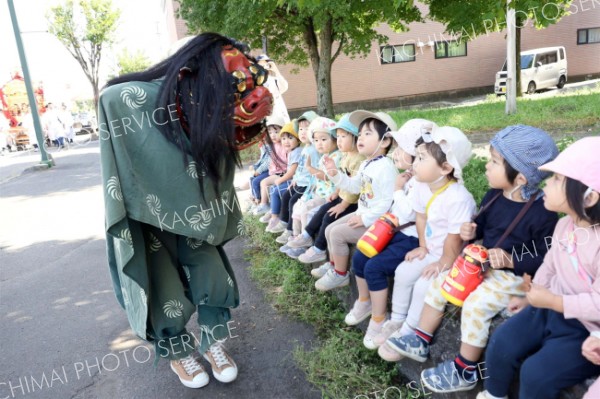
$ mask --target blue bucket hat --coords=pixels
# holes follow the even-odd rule
[[[350,133],[355,136],[358,136],[358,127],[351,123],[349,117],[350,117],[350,113],[345,113],[340,119],[331,129],[332,133],[329,133],[335,136],[334,137],[336,136],[336,131],[338,128],[346,131]]]
[[[297,118],[298,123],[299,122],[303,120],[307,120],[309,123],[319,116],[316,112],[312,111],[307,111]]]
[[[516,170],[524,175],[527,180],[527,184],[521,188],[522,197],[527,201],[532,194],[540,190],[538,186],[543,180],[549,177],[550,173],[537,169],[541,166],[555,159],[559,153],[558,149],[554,141],[545,131],[531,126],[523,125],[516,125],[507,127],[496,134],[490,142],[490,145]]]

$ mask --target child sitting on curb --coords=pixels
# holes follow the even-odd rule
[[[413,172],[418,182],[427,183],[414,186],[412,195],[419,241],[419,247],[408,253],[404,261],[396,268],[393,288],[391,320],[384,333],[389,335],[393,328],[400,328],[379,348],[378,353],[384,360],[395,361],[400,357],[389,345],[390,339],[413,333],[418,324],[426,293],[431,281],[439,272],[451,267],[462,247],[462,241],[459,234],[462,224],[470,221],[475,209],[475,201],[462,183],[462,170],[471,156],[471,144],[467,138],[459,129],[452,127],[439,127],[429,132],[425,132],[417,142],[417,154],[413,167]]]
[[[273,233],[283,233],[276,238],[276,242],[285,244],[292,233],[293,225],[293,221],[291,216],[294,204],[300,199],[310,184],[311,180],[311,175],[307,167],[307,160],[310,159],[312,166],[318,166],[319,155],[309,136],[308,129],[309,123],[318,116],[314,111],[307,111],[298,118],[298,136],[301,143],[301,152],[300,159],[291,183],[288,189],[282,193],[281,204],[281,210],[279,216],[281,223],[270,231]]]
[[[396,132],[391,132],[397,144],[393,156],[396,167],[406,172],[397,175],[393,204],[391,213],[398,218],[398,226],[405,226],[403,230],[397,231],[384,249],[372,258],[368,257],[359,250],[355,251],[352,260],[352,266],[355,273],[359,297],[352,310],[346,315],[345,322],[349,325],[357,325],[371,315],[370,321],[362,344],[369,349],[377,349],[383,342],[376,344],[373,339],[381,333],[385,321],[388,297],[388,278],[394,276],[397,266],[404,260],[407,253],[418,247],[419,242],[416,228],[414,227],[415,215],[410,197],[413,187],[418,184],[426,184],[417,182],[412,175],[412,166],[416,153],[416,143],[424,131],[430,131],[437,127],[433,122],[421,119],[412,119],[407,122]],[[407,226],[411,221],[413,225]]]
[[[590,332],[600,330],[600,176],[600,137],[589,137],[577,141],[566,149],[553,161],[538,168],[555,173],[546,182],[544,189],[544,205],[548,210],[567,214],[557,224],[552,239],[552,245],[532,282],[527,278],[525,289],[529,305],[497,328],[492,335],[485,354],[487,375],[484,381],[485,391],[478,394],[477,399],[506,398],[515,374],[519,373],[519,398],[536,398],[553,399],[558,398],[561,390],[579,383],[600,373],[600,366],[594,364],[583,356],[581,349]]]
[[[326,228],[332,223],[338,219],[357,210],[358,194],[353,194],[347,191],[338,189],[330,196],[327,203],[321,206],[304,229],[300,237],[289,243],[289,247],[310,247],[297,258],[301,263],[310,264],[325,261],[327,257],[327,243],[325,235]],[[342,153],[339,169],[349,177],[355,176],[358,171],[360,165],[364,160],[364,156],[358,153],[356,144],[358,135],[358,128],[349,121],[349,114],[344,114],[332,129],[332,134],[336,134],[338,150]],[[331,268],[328,261],[326,266],[315,270],[312,275],[317,278],[322,277],[327,270]]]
[[[308,223],[309,217],[315,214],[319,207],[325,204],[327,200],[335,191],[335,186],[330,182],[325,173],[325,168],[323,164],[323,159],[326,156],[334,160],[336,167],[340,162],[343,153],[338,152],[335,132],[331,130],[336,122],[328,118],[320,117],[311,122],[309,129],[309,134],[319,154],[319,168],[314,168],[309,165],[310,160],[307,160],[307,168],[312,176],[310,188],[306,191],[300,200],[295,204],[293,213],[294,223],[294,234],[297,238],[302,237],[301,233]],[[288,250],[284,252],[292,258],[296,259],[306,251],[305,247],[292,245],[298,240],[294,239],[288,243]]]
[[[330,224],[326,229],[326,236],[329,249],[329,254],[333,268],[329,270],[314,284],[318,290],[326,291],[349,284],[348,266],[349,260],[349,245],[355,244],[371,224],[387,211],[392,205],[395,180],[398,173],[391,159],[386,156],[392,144],[391,131],[397,130],[396,123],[389,115],[381,112],[376,113],[360,110],[351,113],[350,118],[351,123],[359,126],[359,134],[357,144],[358,152],[366,157],[365,161],[361,164],[357,175],[351,178],[338,170],[333,160],[325,158],[324,162],[329,178],[341,189],[354,193],[360,193],[357,211],[347,215]]]
[[[554,159],[559,154],[555,143],[547,133],[534,127],[520,125],[507,127],[495,135],[490,144],[491,159],[486,166],[486,176],[491,187],[482,200],[482,210],[473,223],[464,223],[461,229],[461,238],[466,241],[483,239],[483,246],[488,249],[491,268],[485,274],[484,280],[465,300],[461,316],[461,345],[459,354],[455,359],[442,362],[437,367],[425,370],[421,373],[423,384],[434,392],[443,393],[468,390],[475,387],[478,379],[476,367],[487,343],[491,319],[507,307],[511,310],[511,297],[516,296],[515,305],[525,294],[522,287],[524,274],[534,275],[541,264],[547,251],[546,238],[551,236],[558,219],[557,213],[546,210],[539,186],[549,173],[539,171],[538,167]],[[443,320],[443,313],[447,302],[440,290],[448,272],[441,273],[430,286],[416,333],[399,338],[394,345],[400,354],[422,362],[427,358],[432,337]],[[535,254],[518,256],[525,247],[535,248]],[[518,218],[517,225],[512,223]]]

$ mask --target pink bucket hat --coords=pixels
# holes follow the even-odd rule
[[[540,170],[545,170],[560,174],[581,182],[595,191],[600,193],[600,137],[586,137],[572,144],[559,154],[556,159],[539,167]]]

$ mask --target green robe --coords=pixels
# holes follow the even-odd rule
[[[140,338],[153,342],[159,356],[171,359],[187,356],[193,350],[185,325],[197,309],[201,334],[192,334],[191,341],[202,354],[214,340],[227,338],[226,322],[230,320],[230,309],[239,305],[239,294],[234,274],[221,246],[242,232],[243,228],[239,204],[233,186],[233,171],[221,181],[217,193],[201,167],[188,155],[187,167],[181,151],[160,133],[158,126],[178,117],[173,105],[162,111],[155,106],[161,81],[124,83],[109,87],[101,94],[99,102],[99,128],[102,176],[105,205],[105,225],[109,268],[117,299],[126,312],[132,329]],[[190,144],[186,137],[184,145],[189,150]],[[200,191],[200,184],[204,185],[204,197]]]

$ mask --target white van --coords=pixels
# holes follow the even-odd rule
[[[561,46],[535,49],[521,52],[521,83],[522,91],[532,94],[537,90],[555,86],[559,88],[563,87],[567,80],[567,62],[565,48]],[[495,94],[506,94],[506,85],[507,71],[506,60],[501,71],[496,73],[495,88]]]

